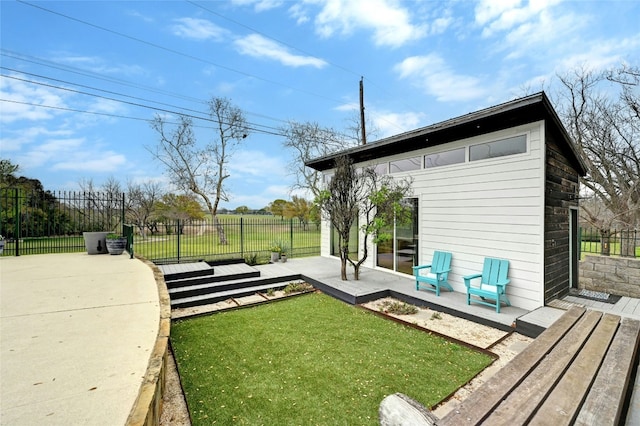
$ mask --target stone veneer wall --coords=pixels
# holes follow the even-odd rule
[[[587,255],[584,260],[580,262],[579,269],[579,288],[596,291],[609,293],[614,295],[625,296],[636,298],[640,298],[640,259],[619,257],[601,256],[591,256]]]

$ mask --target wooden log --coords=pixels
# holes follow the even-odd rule
[[[428,408],[404,394],[400,393],[395,393],[384,398],[379,407],[379,418],[381,426],[403,426],[407,425],[418,426],[434,426],[438,418],[430,412]]]

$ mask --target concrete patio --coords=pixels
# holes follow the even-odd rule
[[[15,425],[125,425],[139,394],[159,332],[160,308],[158,290],[152,269],[141,261],[125,255],[91,255],[75,253],[3,257],[0,261],[1,318],[0,343],[1,423]]]

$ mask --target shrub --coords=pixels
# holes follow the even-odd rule
[[[383,301],[381,305],[380,310],[386,313],[390,313],[398,315],[409,315],[418,313],[418,308],[412,305],[403,302],[395,301],[390,301],[386,300],[388,301]]]
[[[284,293],[287,294],[300,292],[304,292],[312,290],[314,288],[309,283],[303,282],[290,282],[284,289]]]

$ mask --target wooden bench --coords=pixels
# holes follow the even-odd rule
[[[627,419],[630,398],[638,363],[638,347],[640,343],[640,321],[589,310],[577,306],[571,308],[504,367],[497,372],[458,406],[441,419],[426,424],[442,426],[447,425],[599,425],[617,425]]]

